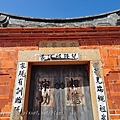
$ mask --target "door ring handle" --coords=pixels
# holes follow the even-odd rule
[[[65,84],[63,83],[61,83],[60,86],[61,89],[64,89],[65,88]]]
[[[65,84],[63,83],[58,84],[60,83],[56,83],[55,86],[56,89],[60,89],[58,88],[64,89],[65,88]]]
[[[56,83],[55,86],[56,89],[59,89],[60,87],[59,83]]]

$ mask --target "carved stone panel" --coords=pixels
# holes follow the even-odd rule
[[[39,49],[44,48],[53,48],[64,47],[62,48],[67,47],[78,47],[79,46],[79,42],[76,40],[73,41],[67,40],[62,41],[58,40],[44,41],[46,40],[42,41],[40,41],[39,44]]]

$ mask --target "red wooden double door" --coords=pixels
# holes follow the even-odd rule
[[[90,91],[89,89],[90,85],[89,86],[88,72],[86,69],[85,65],[42,65],[40,66],[32,66],[31,74],[30,87],[29,95],[28,108],[28,112],[27,119],[30,120],[93,120],[93,116],[92,109]]]

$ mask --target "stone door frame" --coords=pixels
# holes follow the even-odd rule
[[[89,49],[81,50],[78,48],[73,49],[67,48],[69,49],[58,49],[52,50],[54,49],[49,49],[49,52],[47,49],[35,50],[27,50],[19,51],[18,58],[18,65],[20,62],[24,62],[29,65],[27,65],[27,70],[26,79],[24,85],[24,93],[22,101],[22,111],[26,111],[27,107],[28,96],[29,90],[30,76],[31,66],[34,65],[65,65],[69,64],[73,65],[74,64],[89,64],[89,71],[90,89],[91,99],[93,111],[93,114],[94,120],[100,120],[99,115],[99,111],[98,107],[99,107],[97,102],[98,102],[96,98],[95,84],[94,79],[94,71],[92,70],[97,70],[96,75],[97,75],[103,80],[104,92],[105,92],[104,78],[103,77],[102,70],[102,66],[100,58],[100,54],[98,49],[92,49],[94,50]],[[42,61],[44,62],[39,61],[39,56],[42,54],[54,54],[56,53],[78,53],[78,60],[54,60]],[[24,120],[26,119],[25,115],[22,116],[14,107],[14,100],[16,92],[16,84],[14,88],[13,101],[11,113],[11,120]],[[107,110],[108,106],[106,109],[107,114],[108,114]],[[107,98],[106,95],[105,98]],[[109,118],[105,119],[108,120],[108,119]],[[18,73],[18,68],[17,71]],[[106,104],[107,106],[107,101]],[[17,78],[16,79],[17,81]]]

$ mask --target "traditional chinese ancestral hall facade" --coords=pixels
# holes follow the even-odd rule
[[[86,17],[66,19],[46,19],[22,17],[3,13],[0,13],[0,120],[120,120],[120,10],[115,11],[103,14]]]

